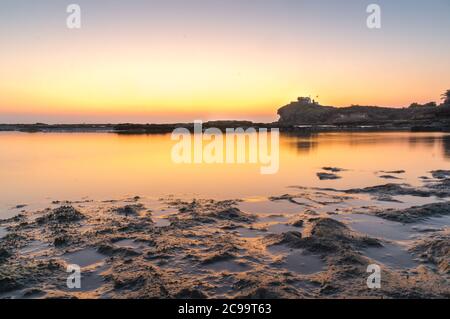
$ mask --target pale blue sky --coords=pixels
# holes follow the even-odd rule
[[[382,0],[378,1],[352,0],[339,1],[335,0],[147,0],[0,0],[0,69],[0,88],[9,98],[0,98],[0,122],[43,122],[136,121],[170,121],[171,117],[151,112],[160,106],[151,104],[164,98],[161,92],[154,100],[147,96],[148,108],[127,115],[125,111],[117,115],[97,113],[86,115],[84,109],[72,109],[68,115],[33,100],[14,103],[14,94],[33,95],[28,88],[20,89],[20,82],[11,89],[11,70],[7,67],[13,63],[26,65],[30,60],[37,64],[51,50],[56,56],[60,47],[67,48],[70,43],[78,45],[73,51],[73,69],[77,68],[84,60],[77,60],[77,53],[88,55],[92,45],[101,46],[104,41],[108,50],[134,46],[135,51],[144,52],[153,50],[148,45],[140,47],[139,41],[158,44],[154,51],[161,50],[161,44],[166,45],[171,54],[178,49],[189,59],[188,51],[198,47],[200,57],[211,48],[211,58],[217,66],[223,63],[217,51],[230,48],[237,74],[245,71],[238,68],[249,63],[244,58],[250,51],[263,62],[259,65],[252,66],[252,70],[277,80],[286,82],[283,87],[272,84],[273,90],[260,89],[265,86],[250,76],[244,84],[237,82],[235,87],[221,94],[219,87],[211,89],[213,98],[219,99],[239,90],[239,84],[243,89],[254,88],[265,94],[264,112],[258,113],[255,109],[260,100],[255,99],[253,105],[246,94],[232,102],[250,110],[243,117],[266,120],[275,119],[268,115],[297,94],[317,94],[323,97],[325,104],[347,105],[351,103],[375,103],[388,106],[401,106],[414,101],[438,100],[439,93],[450,86],[450,0]],[[82,12],[82,28],[75,39],[65,26],[66,6],[71,3],[81,4]],[[371,3],[380,4],[382,11],[382,29],[370,31],[366,26],[366,6]],[[234,111],[223,105],[207,113],[202,107],[194,114],[172,116],[182,119],[203,116],[211,118],[222,116],[237,117]],[[391,88],[395,84],[399,85],[397,98],[392,91],[379,99],[374,99],[378,90],[381,96],[384,83]],[[360,70],[366,68],[371,73],[371,67],[385,73],[385,80],[376,74],[371,81],[369,74],[362,78]],[[34,78],[39,69],[30,69],[29,75],[25,67],[21,71],[24,79]],[[359,83],[367,84],[367,93],[350,92]],[[329,88],[341,83],[340,92],[348,91],[348,97]],[[48,76],[48,85],[43,89],[50,91],[55,78]],[[358,70],[350,70],[347,64],[354,60]],[[316,69],[320,77],[315,79],[311,74]],[[295,78],[294,72],[306,75],[302,78]],[[202,99],[193,96],[193,105]],[[213,77],[210,82],[221,81]],[[403,83],[411,80],[409,87]],[[305,76],[311,77],[307,84]]]

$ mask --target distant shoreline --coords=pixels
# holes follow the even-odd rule
[[[249,121],[210,121],[202,124],[204,129],[213,127],[224,131],[228,128],[242,128],[246,129],[251,127],[256,128],[278,128],[280,132],[291,133],[326,132],[343,132],[347,131],[370,132],[395,131],[424,132],[450,132],[450,126],[429,126],[425,125],[421,126],[403,122],[384,124],[375,123],[371,124],[351,125],[289,125],[275,122],[271,123],[256,123]],[[0,124],[0,132],[48,133],[106,133],[129,134],[165,134],[170,133],[177,128],[183,127],[193,131],[194,123],[154,124],[133,124],[129,123],[121,124],[49,124],[37,123],[35,124]]]

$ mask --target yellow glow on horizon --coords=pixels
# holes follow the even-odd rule
[[[352,104],[392,106],[406,106],[413,102],[436,101],[442,90],[441,79],[423,71],[419,74],[414,69],[403,63],[388,62],[386,58],[375,61],[368,60],[354,61],[346,56],[347,48],[337,48],[331,53],[327,49],[304,53],[301,45],[288,51],[269,46],[262,48],[240,43],[230,44],[215,42],[213,36],[205,42],[167,43],[161,38],[155,45],[140,44],[140,39],[129,39],[127,45],[119,46],[111,40],[101,45],[93,39],[80,39],[71,44],[64,41],[43,43],[34,47],[25,44],[22,55],[16,56],[14,50],[0,53],[0,92],[0,113],[17,112],[32,114],[42,113],[55,114],[81,113],[88,114],[241,114],[250,116],[254,114],[276,115],[276,110],[301,95],[319,96],[319,102],[324,105],[347,106]],[[84,51],[73,49],[82,46]],[[385,71],[388,63],[389,72]]]

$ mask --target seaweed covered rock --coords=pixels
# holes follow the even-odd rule
[[[12,291],[20,288],[21,286],[19,283],[12,278],[10,277],[6,277],[0,276],[0,293],[2,293]]]
[[[248,223],[255,221],[256,217],[253,215],[242,212],[242,211],[235,207],[231,207],[223,210],[220,210],[216,212],[211,213],[210,216],[215,218],[233,221],[239,222]]]
[[[117,247],[113,245],[105,244],[103,244],[97,249],[99,253],[100,253],[107,256],[112,256],[117,255],[125,257],[131,257],[140,255],[140,253],[128,247]]]
[[[419,221],[429,217],[442,215],[446,215],[450,214],[450,202],[445,202],[441,203],[436,203],[413,207],[400,210],[389,209],[381,211],[374,212],[375,215],[382,218],[394,221],[405,223],[411,223]]]
[[[28,286],[36,286],[44,281],[51,280],[60,281],[67,277],[66,269],[64,263],[51,259],[49,260],[26,260],[21,263],[11,262],[5,264],[0,267],[0,292],[7,292],[19,289]]]
[[[294,221],[291,224],[292,226],[301,228],[301,226],[302,228],[304,224],[304,220],[302,219],[298,219]]]
[[[320,180],[333,180],[340,179],[341,177],[333,173],[328,173],[320,172],[316,174]]]
[[[432,174],[433,178],[438,179],[443,179],[450,178],[450,170],[436,170],[429,172]]]
[[[341,168],[337,167],[322,167],[323,170],[333,172],[333,173],[345,171],[346,169]]]
[[[294,248],[304,248],[312,252],[324,253],[335,252],[342,250],[372,246],[382,246],[378,239],[362,236],[351,231],[347,226],[340,222],[330,218],[316,218],[311,220],[311,225],[309,225],[309,235],[304,237],[298,232],[289,232],[278,234],[265,236],[264,242],[268,245],[276,245],[285,244]]]
[[[52,222],[67,223],[80,221],[86,218],[85,216],[72,206],[62,206],[52,210],[48,213],[43,216],[36,219],[37,222],[41,224],[44,223]]]
[[[0,248],[0,263],[1,263],[7,259],[11,256],[11,254],[8,250],[4,248]]]
[[[361,188],[342,190],[337,190],[350,194],[370,194],[376,197],[389,197],[403,195],[407,195],[421,197],[429,197],[434,196],[442,198],[450,196],[450,189],[448,186],[450,183],[446,183],[445,179],[436,183],[430,184],[425,187],[412,187],[411,185],[402,183],[402,184],[395,183],[391,183]]]
[[[126,205],[122,207],[114,208],[113,207],[113,212],[114,212],[121,215],[130,216],[138,215],[140,211],[141,211],[145,209],[143,205],[141,204],[134,204],[132,205]]]
[[[207,299],[208,297],[206,294],[201,291],[197,289],[188,288],[184,288],[179,291],[173,296],[176,299]]]
[[[427,238],[423,239],[416,243],[414,247],[411,250],[412,252],[417,254],[431,263],[437,266],[439,271],[443,273],[450,274],[450,233],[449,231],[441,233],[435,234]]]
[[[278,274],[274,273],[268,274],[263,272],[255,271],[256,272],[242,273],[236,276],[237,280],[234,285],[233,289],[239,292],[234,298],[241,299],[293,299],[304,298],[308,296],[307,292],[300,288],[295,288],[285,283],[290,280],[290,274]]]
[[[171,218],[171,225],[184,226],[188,227],[198,225],[202,223],[207,224],[225,221],[240,223],[249,223],[253,222],[257,219],[255,215],[249,214],[242,211],[239,208],[235,207],[237,201],[227,200],[223,201],[201,200],[195,200],[190,203],[182,202],[175,202],[171,204],[179,208],[179,214]]]

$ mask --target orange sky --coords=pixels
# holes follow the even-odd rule
[[[0,32],[1,49],[0,54],[0,115],[10,115],[10,120],[25,114],[30,118],[34,115],[61,115],[61,119],[66,119],[75,114],[81,118],[88,119],[139,117],[149,121],[165,117],[193,119],[197,117],[218,118],[223,117],[276,119],[276,109],[301,95],[319,96],[320,104],[342,106],[356,104],[394,106],[406,106],[413,102],[438,101],[440,95],[450,84],[450,60],[447,56],[449,46],[424,26],[414,37],[406,34],[401,26],[386,22],[386,28],[376,31],[365,28],[365,12],[355,17],[361,7],[348,7],[347,21],[335,20],[318,25],[309,25],[310,15],[304,25],[293,26],[287,8],[276,8],[274,19],[262,26],[266,12],[262,10],[251,15],[253,8],[243,7],[241,17],[230,20],[234,11],[206,19],[203,14],[214,12],[193,10],[183,23],[173,16],[173,21],[144,19],[133,10],[118,13],[119,6],[108,12],[86,2],[84,14],[92,20],[85,19],[81,30],[65,29],[65,11],[50,5],[45,9],[56,14],[47,20],[29,18],[24,25],[13,19],[0,22],[8,24],[9,30]],[[318,20],[322,11],[312,5],[311,11]],[[26,7],[13,7],[15,14],[24,14]],[[277,20],[279,14],[283,19],[281,25]]]

